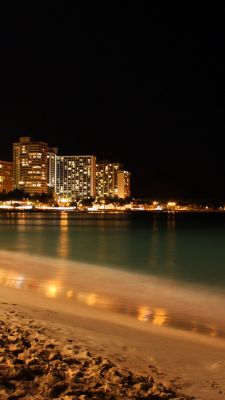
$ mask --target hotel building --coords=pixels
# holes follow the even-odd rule
[[[130,176],[131,176],[130,172],[121,170],[117,172],[117,181],[118,193],[118,197],[124,199],[130,196],[131,192],[130,191]]]
[[[13,187],[21,189],[30,194],[54,193],[59,196],[64,196],[76,199],[81,199],[93,197],[102,197],[106,196],[124,198],[130,196],[130,173],[123,170],[122,164],[118,163],[110,163],[107,161],[103,161],[96,163],[96,157],[92,155],[83,155],[61,156],[57,156],[57,148],[50,148],[47,143],[32,141],[30,137],[20,137],[19,142],[13,144]],[[2,179],[0,170],[0,190],[10,191],[12,188],[8,179],[8,188],[2,189],[3,177]]]
[[[11,162],[5,161],[1,161],[0,159],[0,192],[9,192],[13,190],[13,163]]]
[[[91,197],[95,197],[96,193],[96,157],[92,155],[86,155],[82,156],[56,156],[56,194],[71,197],[75,199],[82,199]]]
[[[48,193],[53,193],[55,192],[56,182],[56,161],[58,149],[56,148],[49,148],[49,150],[47,156],[47,161],[48,179]]]
[[[19,142],[17,143],[13,143],[13,172],[14,188],[22,189],[26,192],[30,194],[36,194],[47,193],[48,189],[48,150],[49,152],[48,144],[44,142],[33,142],[30,137],[20,137]]]
[[[130,196],[130,174],[128,171],[124,171],[122,164],[118,163],[110,163],[106,161],[96,163],[96,195],[99,197],[109,196],[110,197],[116,197],[125,199],[125,198]]]
[[[96,196],[99,197],[109,196],[112,197],[118,196],[117,175],[118,171],[123,167],[120,163],[110,163],[107,161],[101,161],[103,162],[98,162],[96,165]]]

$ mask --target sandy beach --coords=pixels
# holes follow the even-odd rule
[[[34,277],[41,279],[46,261],[30,256],[19,258],[3,252],[1,256],[1,276],[0,307],[1,311],[0,336],[0,395],[0,399],[47,399],[51,398],[66,399],[104,398],[109,399],[139,399],[143,398],[156,399],[166,398],[171,399],[191,398],[206,400],[225,399],[225,343],[223,337],[213,337],[213,330],[210,335],[192,331],[141,321],[131,315],[117,312],[113,309],[95,307],[94,297],[89,295],[87,302],[69,301],[62,296],[56,296],[53,284],[44,296],[45,285],[39,290],[34,289]],[[23,286],[18,278],[22,268],[29,284]],[[51,260],[49,260],[45,275],[51,274]],[[217,313],[211,321],[218,322],[222,314]],[[223,297],[214,305],[217,310],[221,300],[221,312]],[[77,273],[78,287],[82,284]],[[2,271],[8,268],[8,274],[4,275]],[[158,315],[158,322],[162,321],[162,315]],[[14,274],[9,268],[14,268]],[[103,274],[102,269],[98,277]],[[188,316],[188,307],[185,308]]]
[[[138,374],[117,365],[111,361],[87,350],[87,346],[79,340],[69,338],[65,336],[65,330],[63,335],[59,334],[60,328],[50,329],[46,325],[36,320],[25,317],[16,311],[18,307],[14,304],[8,304],[3,302],[1,306],[0,335],[0,395],[2,400],[29,399],[101,399],[176,399],[188,399],[189,397],[180,396],[175,388],[164,386],[159,380],[153,379],[152,374]]]

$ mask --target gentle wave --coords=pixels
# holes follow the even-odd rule
[[[149,324],[160,327],[170,327],[195,333],[207,335],[208,337],[225,339],[225,318],[224,314],[225,296],[222,291],[202,287],[197,285],[184,283],[152,276],[126,272],[113,268],[55,258],[32,255],[20,252],[0,251],[0,285],[21,290],[35,291],[40,295],[56,301],[64,301],[73,302],[104,311],[127,315],[142,323]]]

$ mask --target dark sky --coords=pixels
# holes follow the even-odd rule
[[[10,159],[12,151],[11,143],[21,135],[29,135],[36,139],[48,141],[52,146],[58,146],[61,154],[94,154],[100,159],[123,162],[125,167],[132,172],[132,192],[136,197],[189,199],[194,198],[225,199],[225,161],[223,140],[224,132],[224,8],[215,6],[173,6],[155,5],[144,7],[144,2],[121,6],[114,2],[107,2],[107,7],[95,1],[91,7],[85,2],[84,6],[51,6],[32,5],[23,9],[21,4],[15,8],[2,9],[0,15],[0,158]]]

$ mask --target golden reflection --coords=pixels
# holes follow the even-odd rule
[[[66,295],[67,298],[70,299],[74,296],[74,294],[73,290],[67,290]]]
[[[60,287],[59,282],[50,282],[45,285],[45,295],[50,298],[56,298],[60,291]]]
[[[25,281],[25,277],[22,275],[18,275],[15,281],[15,287],[18,289],[22,289],[23,286]]]
[[[22,251],[26,251],[27,249],[27,240],[25,236],[25,233],[27,228],[26,223],[27,225],[27,221],[24,215],[24,213],[20,214],[20,217],[17,222],[17,228],[19,233],[18,238],[18,249]]]
[[[170,318],[167,311],[163,308],[157,308],[151,309],[148,305],[137,306],[127,303],[124,298],[114,296],[104,295],[94,292],[76,292],[75,287],[67,286],[62,276],[56,275],[55,279],[49,280],[32,278],[32,276],[26,276],[16,271],[0,268],[0,284],[10,288],[23,289],[25,288],[33,291],[36,290],[41,294],[49,298],[55,299],[58,297],[68,301],[76,301],[91,307],[95,306],[96,308],[114,312],[123,315],[133,316],[141,322],[147,322],[155,326],[161,326],[168,324],[175,328],[188,330],[194,333],[206,335],[213,338],[216,337],[225,337],[224,329],[217,326],[213,323],[202,324],[198,321],[194,319],[185,319],[185,315],[183,321]]]
[[[160,308],[156,308],[154,313],[154,316],[152,321],[153,325],[160,326],[164,325],[166,323],[167,319],[167,314],[165,310]]]
[[[58,256],[63,257],[68,257],[69,253],[69,246],[68,227],[68,213],[64,212],[61,213],[60,226],[59,244],[58,247]]]
[[[18,277],[17,275],[11,272],[9,272],[5,277],[4,283],[5,281],[5,286],[12,287],[16,287],[16,285]]]
[[[91,293],[87,295],[86,300],[86,304],[90,306],[92,306],[96,304],[97,302],[97,295],[93,293]]]
[[[20,289],[24,286],[25,280],[25,276],[21,274],[15,273],[12,271],[6,271],[1,269],[0,272],[0,283],[4,285],[5,286]]]
[[[77,296],[78,300],[90,306],[95,306],[98,301],[97,296],[98,298],[97,294],[93,293],[85,293],[81,292],[77,294]]]
[[[68,229],[68,213],[66,212],[62,212],[60,216],[61,216],[60,223],[60,229],[61,233],[63,230],[64,232],[66,231],[67,233]]]
[[[19,232],[24,232],[26,229],[26,222],[27,222],[23,213],[22,215],[21,213],[20,217],[22,217],[18,219],[18,222],[17,227]]]
[[[85,304],[89,306],[96,306],[100,308],[106,309],[114,311],[118,311],[118,309],[119,305],[115,302],[114,302],[108,297],[103,296],[95,293],[90,292],[88,293],[81,292],[77,293],[76,299],[80,302]]]
[[[143,321],[144,322],[148,321],[148,320],[152,313],[148,307],[142,306],[138,308],[138,317],[137,317],[139,321]]]

